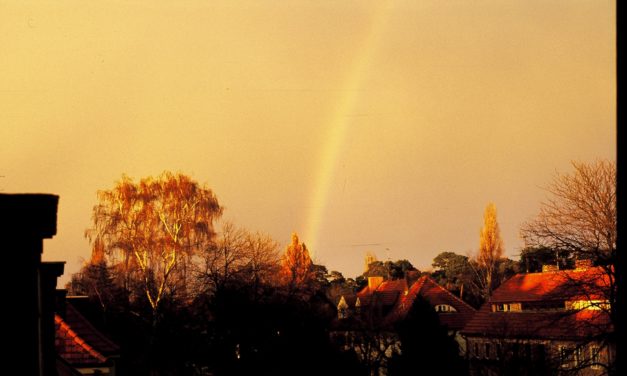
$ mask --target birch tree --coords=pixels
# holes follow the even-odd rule
[[[165,172],[156,178],[148,177],[136,182],[125,176],[111,189],[98,192],[98,203],[93,210],[93,227],[86,231],[86,237],[101,251],[123,276],[125,288],[130,289],[130,285],[141,286],[141,290],[147,299],[154,318],[165,295],[185,286],[189,271],[189,265],[193,257],[202,249],[208,246],[214,237],[213,221],[221,215],[222,210],[213,192],[184,175]]]

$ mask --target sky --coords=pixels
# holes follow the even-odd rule
[[[0,193],[51,193],[60,195],[57,236],[44,242],[44,260],[68,262],[60,286],[89,258],[91,249],[83,231],[90,226],[97,190],[111,189],[124,173],[138,180],[167,170],[187,174],[213,190],[224,209],[223,219],[273,237],[284,249],[295,231],[312,252],[315,261],[352,278],[363,272],[365,253],[372,252],[381,260],[407,259],[420,269],[428,269],[434,257],[444,250],[469,255],[477,251],[485,206],[494,201],[507,256],[516,259],[524,245],[518,234],[521,224],[536,215],[554,173],[570,171],[570,162],[616,158],[616,97],[615,2],[588,0],[367,1],[337,0],[246,1],[0,1]]]

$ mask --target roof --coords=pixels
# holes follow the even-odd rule
[[[475,309],[456,296],[451,293],[428,276],[422,276],[408,288],[406,280],[404,279],[389,281],[384,282],[375,289],[371,289],[367,286],[357,294],[363,307],[373,303],[387,306],[391,308],[389,312],[384,319],[386,324],[392,324],[397,321],[404,319],[409,311],[415,299],[419,295],[426,299],[432,307],[441,304],[449,305],[455,308],[458,312],[439,312],[438,315],[442,324],[453,330],[460,330],[465,326],[475,313]]]
[[[539,273],[517,274],[497,288],[488,302],[484,304],[461,332],[467,335],[494,337],[559,339],[571,339],[586,338],[611,331],[612,327],[609,315],[606,311],[598,309],[569,310],[563,309],[525,310],[525,303],[536,302],[562,302],[578,300],[605,300],[603,292],[609,285],[609,277],[599,266],[582,270],[570,270]],[[492,304],[518,303],[523,303],[523,311],[505,312],[492,312]]]
[[[492,303],[522,302],[556,300],[597,299],[602,298],[602,292],[608,290],[610,285],[609,276],[602,267],[593,267],[586,269],[557,271],[538,273],[517,274],[499,286],[493,293],[490,299]]]
[[[374,289],[367,286],[357,293],[357,296],[360,300],[361,306],[366,306],[374,302],[375,302],[384,306],[391,306],[395,304],[400,294],[408,289],[405,279],[401,279],[395,280],[384,281]]]
[[[588,338],[603,333],[609,332],[612,328],[608,314],[604,311],[598,310],[564,311],[555,311],[541,312],[535,311],[527,312],[523,311],[517,312],[492,312],[490,303],[486,303],[474,316],[462,331],[462,334],[496,338],[556,339],[569,340],[575,340],[581,338]]]
[[[415,299],[418,295],[422,296],[432,306],[444,304],[454,307],[457,312],[438,312],[438,316],[441,324],[452,330],[460,330],[466,325],[476,312],[475,309],[427,276],[422,276],[412,285],[407,294],[403,295],[392,312],[386,320],[395,321],[405,318],[409,311]]]
[[[91,346],[100,353],[106,356],[118,355],[119,351],[119,346],[113,342],[91,324],[71,303],[67,302],[65,316],[64,320],[78,336],[86,341]]]
[[[55,315],[55,327],[56,331],[55,340],[55,346],[59,356],[73,366],[88,365],[99,365],[107,362],[107,358],[84,341],[59,315]]]

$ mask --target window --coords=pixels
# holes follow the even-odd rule
[[[474,355],[475,357],[479,357],[480,356],[479,345],[478,343],[475,343],[474,350]]]
[[[502,347],[500,343],[497,343],[496,346],[496,352],[495,357],[496,359],[500,359],[502,352]]]
[[[490,359],[491,357],[490,349],[491,351],[490,345],[489,343],[485,343],[485,351],[484,355],[486,359]]]
[[[605,300],[579,300],[577,301],[569,301],[565,302],[565,308],[568,310],[605,310],[609,309],[609,303]]]
[[[517,311],[521,311],[522,307],[521,303],[499,303],[497,304],[493,304],[492,309],[493,312],[502,312]]]
[[[601,349],[598,345],[591,345],[589,349],[590,349],[590,360],[591,368],[595,369],[599,369],[602,368],[601,361],[600,353]]]
[[[338,311],[338,318],[341,319],[347,318],[348,314],[347,313],[347,309],[345,308],[340,308]]]
[[[440,304],[435,306],[435,311],[438,312],[457,312],[457,310],[453,307],[447,304]]]
[[[522,310],[522,306],[521,303],[510,303],[509,308],[510,311],[520,311]]]
[[[582,361],[586,361],[585,360],[582,355],[583,355],[581,346],[579,346],[574,349],[573,359],[575,367],[579,365]]]
[[[573,348],[570,348],[566,346],[559,346],[558,348],[560,359],[561,367],[564,368],[569,368],[577,365],[575,357],[575,352]]]

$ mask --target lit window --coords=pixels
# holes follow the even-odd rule
[[[522,309],[522,304],[520,303],[501,303],[497,304],[493,304],[492,309],[493,312],[502,312],[517,311],[521,311]]]
[[[609,310],[609,302],[606,300],[579,300],[577,301],[569,301],[565,302],[566,310]]]
[[[575,361],[574,365],[576,366],[576,361],[574,358],[574,349],[564,346],[559,346],[558,348],[560,359],[561,367],[564,368],[570,368],[573,364],[574,359]]]
[[[600,347],[596,345],[591,345],[590,348],[590,358],[591,368],[596,369],[600,369],[601,367]]]
[[[501,312],[505,312],[509,311],[509,304],[496,304],[495,307],[495,311]]]
[[[447,304],[440,304],[435,306],[435,311],[438,312],[457,312],[457,310],[453,307]]]

